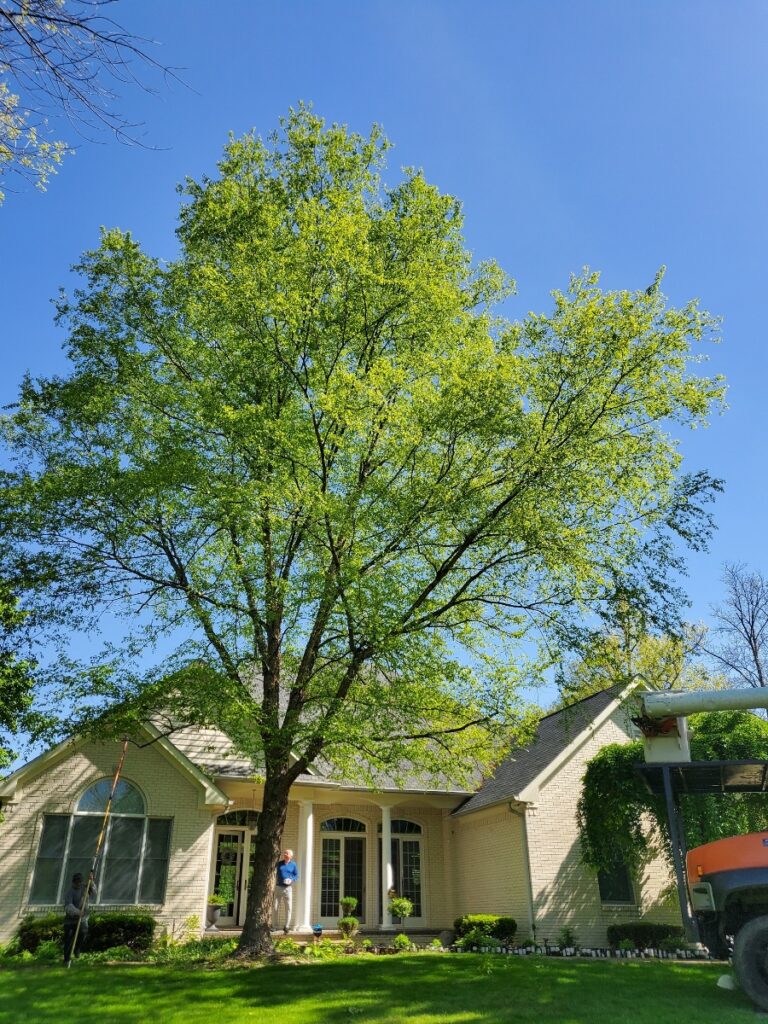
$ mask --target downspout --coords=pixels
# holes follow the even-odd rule
[[[523,861],[528,901],[528,915],[529,933],[532,940],[536,942],[536,926],[533,905],[532,877],[530,863],[530,853],[527,828],[526,812],[529,804],[519,804],[511,799],[508,804],[509,811],[520,818],[523,850]]]

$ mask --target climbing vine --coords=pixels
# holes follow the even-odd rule
[[[588,762],[577,812],[583,861],[596,869],[609,870],[622,860],[630,869],[636,869],[661,852],[671,863],[671,855],[664,798],[650,795],[635,766],[644,761],[642,740],[625,745],[608,745]],[[768,794],[706,795],[687,795],[680,798],[688,847],[696,846],[719,838],[768,828]],[[768,757],[768,723],[750,712],[732,711],[692,715],[689,720],[691,732],[691,756],[693,760],[763,759]]]

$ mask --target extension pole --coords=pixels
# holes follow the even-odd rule
[[[90,896],[91,885],[94,881],[100,865],[100,859],[111,809],[116,789],[124,763],[130,738],[126,736],[123,740],[123,746],[121,756],[114,776],[101,827],[97,840],[96,848],[93,860],[86,884],[84,895],[81,904],[76,928],[73,938],[67,968],[71,967],[72,955],[76,947],[84,914],[87,908]]]

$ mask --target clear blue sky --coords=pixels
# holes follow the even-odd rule
[[[708,555],[690,559],[691,617],[703,618],[720,595],[719,575],[723,561],[739,560],[768,571],[763,544],[767,457],[762,437],[766,418],[765,268],[768,233],[768,4],[759,0],[645,0],[641,2],[541,0],[279,0],[233,0],[227,5],[193,0],[121,0],[112,11],[127,29],[162,42],[156,54],[165,64],[183,67],[188,89],[172,84],[155,96],[126,91],[121,110],[144,125],[145,140],[158,149],[127,147],[105,136],[100,145],[83,144],[43,195],[30,190],[9,197],[0,212],[1,403],[13,401],[23,371],[45,375],[65,369],[49,299],[73,283],[67,269],[97,238],[100,224],[130,229],[155,256],[173,255],[178,181],[212,171],[228,132],[269,131],[290,105],[310,100],[319,114],[362,131],[379,121],[394,144],[392,164],[422,166],[429,179],[464,201],[467,239],[477,258],[494,257],[518,280],[519,296],[509,309],[513,316],[546,306],[549,292],[586,264],[602,271],[606,287],[646,287],[661,264],[669,266],[664,291],[678,304],[694,296],[723,319],[723,344],[712,350],[710,369],[728,376],[730,410],[707,430],[684,437],[685,466],[724,477],[727,489],[714,510],[719,528]]]

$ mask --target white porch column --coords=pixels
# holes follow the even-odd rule
[[[300,846],[300,878],[299,882],[301,899],[300,918],[297,931],[301,933],[312,933],[313,853],[314,847],[314,827],[313,804],[311,800],[300,800],[299,842]]]
[[[391,808],[387,806],[381,806],[382,821],[381,840],[381,877],[382,899],[382,913],[381,926],[382,930],[394,930],[391,915],[388,910],[389,897],[388,892],[393,885],[393,873],[391,859]]]

